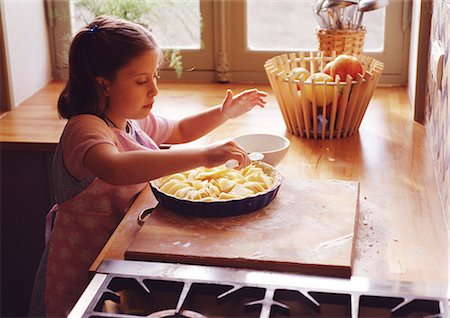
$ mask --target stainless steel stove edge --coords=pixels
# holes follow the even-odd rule
[[[422,283],[389,280],[389,281],[376,280],[365,277],[357,277],[353,276],[349,279],[296,274],[291,273],[267,271],[238,268],[169,263],[140,261],[116,260],[105,260],[99,267],[98,273],[128,276],[156,277],[162,279],[189,280],[199,282],[209,282],[239,284],[260,287],[267,287],[272,286],[276,288],[284,287],[293,289],[298,288],[312,290],[321,290],[329,292],[338,292],[350,294],[354,293],[376,295],[385,295],[405,297],[417,297],[434,299],[438,298],[449,299],[449,292],[447,283],[440,284]]]
[[[107,274],[97,273],[93,277],[88,286],[84,291],[82,295],[77,302],[69,314],[67,318],[75,318],[82,317],[87,312],[88,308],[92,301],[95,297],[104,282],[108,276]]]
[[[362,277],[353,277],[349,279],[303,275],[299,274],[224,267],[183,264],[121,260],[105,260],[100,266],[98,271],[70,314],[69,318],[82,317],[93,301],[98,301],[97,292],[110,276],[135,278],[143,287],[143,279],[148,278],[163,280],[183,282],[189,284],[194,283],[202,283],[265,288],[267,290],[284,289],[297,290],[309,299],[312,303],[316,303],[315,299],[310,296],[309,292],[316,292],[351,295],[351,314],[353,318],[358,317],[360,297],[365,296],[396,297],[404,299],[401,303],[392,309],[392,313],[416,299],[438,301],[440,308],[440,314],[434,317],[449,318],[449,289],[447,284],[431,284],[400,281],[383,281]]]

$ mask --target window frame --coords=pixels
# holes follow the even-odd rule
[[[0,116],[4,113],[11,110],[14,106],[13,95],[11,89],[10,66],[7,53],[7,41],[4,24],[4,20],[3,13],[4,12],[3,3],[0,3],[0,60]]]

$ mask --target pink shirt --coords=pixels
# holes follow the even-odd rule
[[[118,148],[119,151],[125,151],[119,139],[123,138],[132,138],[126,133],[122,131],[118,137],[115,133],[116,129],[108,126],[105,121],[94,115],[79,115],[69,120],[66,126],[62,140],[62,148],[64,163],[67,171],[73,177],[80,180],[91,175],[84,165],[83,161],[85,155],[89,149],[95,145],[105,143],[110,144]],[[131,121],[133,127],[137,126],[145,132],[147,136],[143,135],[149,143],[153,145],[152,149],[158,149],[158,145],[166,141],[173,131],[173,122],[161,117],[157,117],[150,113],[148,117],[142,120],[135,121]],[[136,147],[140,148],[145,149],[145,147]]]

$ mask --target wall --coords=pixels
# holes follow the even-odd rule
[[[46,21],[45,6],[44,0],[2,0],[2,12],[4,20],[4,33],[6,34],[5,45],[10,73],[10,81],[12,88],[12,102],[13,106],[17,106],[37,91],[42,88],[52,80],[52,72],[51,59]]]
[[[426,125],[428,138],[434,158],[437,181],[440,189],[447,221],[447,225],[450,231],[450,102],[449,97],[450,83],[450,0],[433,0],[433,13],[430,37],[430,43],[440,40],[445,51],[444,63],[443,86],[442,91],[438,90],[429,73],[428,78],[426,101]]]
[[[422,74],[426,74],[428,69],[429,42],[430,30],[432,15],[432,0],[420,1],[422,0],[412,0],[411,28],[410,43],[408,75],[408,93],[414,113],[414,120],[424,124],[425,120],[425,105],[427,78]]]

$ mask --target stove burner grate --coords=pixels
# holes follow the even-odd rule
[[[444,318],[448,316],[448,300],[445,286],[417,285],[411,283],[393,282],[374,282],[361,278],[342,279],[318,277],[295,274],[206,266],[134,261],[105,261],[96,275],[68,317],[146,317],[201,318],[246,317],[273,318],[278,317],[379,317],[439,317]]]
[[[174,309],[168,309],[170,310],[165,310],[158,312],[153,313],[147,316],[149,318],[209,318],[199,313],[189,310],[183,310],[180,312],[178,312]]]

